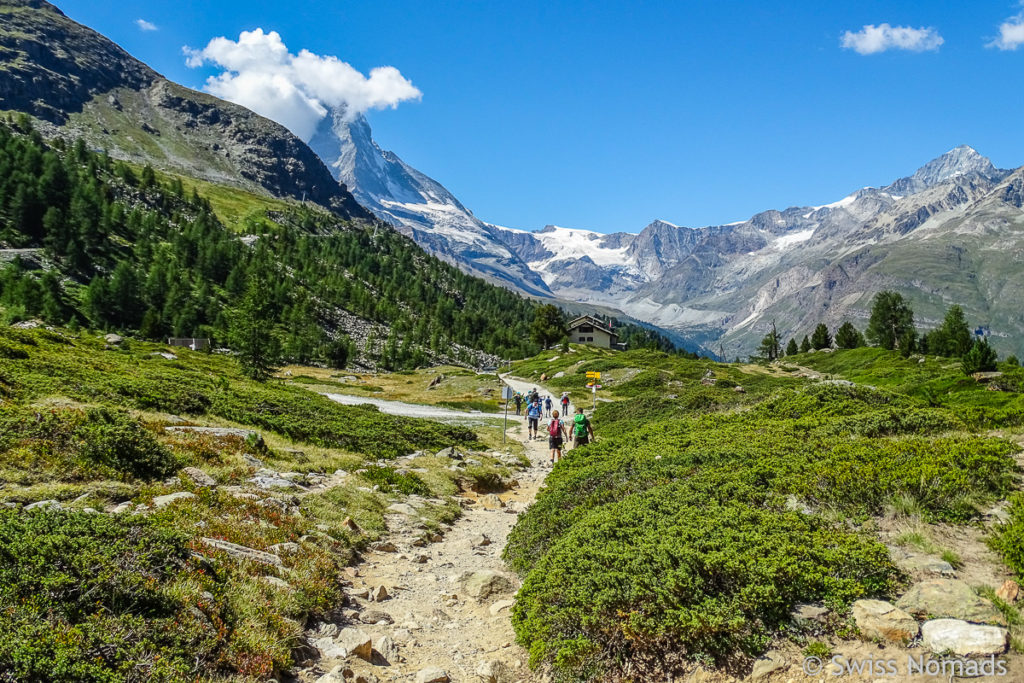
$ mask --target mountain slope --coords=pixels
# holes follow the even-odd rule
[[[350,118],[344,109],[334,109],[322,122],[309,144],[328,164],[335,178],[351,188],[358,201],[432,253],[470,272],[531,295],[550,296],[551,292],[542,279],[505,245],[495,233],[497,229],[479,220],[439,183],[406,164],[392,152],[382,150],[373,139],[369,125],[362,115]]]
[[[333,177],[318,157],[305,144],[280,125],[241,107],[172,83],[98,33],[73,21],[45,0],[0,0],[0,110],[25,112],[50,125],[40,126],[46,135],[85,139],[91,147],[108,150],[114,157],[179,171],[192,176],[280,197],[307,198],[344,216],[363,219],[371,217]]]
[[[610,235],[549,227],[534,233],[504,230],[505,242],[539,273],[557,296],[594,303],[613,304],[636,318],[656,324],[703,343],[705,348],[732,356],[751,353],[773,318],[783,335],[802,336],[822,320],[834,326],[849,318],[863,323],[872,294],[888,286],[911,296],[923,325],[931,325],[951,303],[963,304],[973,322],[991,327],[1002,352],[1021,352],[1024,325],[1005,289],[979,283],[1012,281],[1023,250],[1020,172],[1001,171],[973,149],[961,145],[923,166],[913,174],[880,188],[867,187],[828,205],[765,211],[742,223],[687,229],[656,220],[638,234],[616,233]]]

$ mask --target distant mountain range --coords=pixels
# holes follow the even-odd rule
[[[750,354],[773,320],[782,334],[799,338],[823,320],[834,328],[847,318],[864,328],[873,293],[890,287],[910,296],[922,327],[934,325],[952,302],[963,305],[972,323],[990,328],[995,345],[1005,353],[1024,351],[1024,317],[1017,302],[1024,300],[1024,215],[1021,198],[1024,169],[1002,170],[969,146],[959,146],[884,187],[865,187],[831,204],[764,211],[738,223],[688,229],[657,219],[638,233],[620,232],[609,234],[551,226],[533,232],[497,226],[479,219],[441,185],[375,144],[367,120],[335,112],[310,144],[362,204],[415,239],[420,245],[464,268],[531,295],[612,308],[688,338],[710,352],[730,357]]]

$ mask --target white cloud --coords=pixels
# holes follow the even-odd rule
[[[883,52],[890,49],[898,49],[918,52],[936,50],[945,42],[935,28],[914,28],[902,26],[893,27],[887,23],[877,25],[866,25],[858,32],[845,31],[840,40],[841,47],[854,50],[860,54],[865,55]]]
[[[145,32],[153,31],[157,31],[158,27],[154,24],[144,19],[139,18],[135,22],[139,29]]]
[[[276,30],[268,33],[259,28],[241,33],[237,41],[221,37],[214,38],[202,49],[183,48],[187,65],[194,68],[208,63],[221,68],[222,72],[207,79],[204,89],[217,96],[244,106],[284,125],[303,140],[309,140],[329,107],[345,107],[348,116],[353,117],[370,109],[393,108],[403,101],[420,99],[422,93],[393,66],[373,68],[367,77],[350,65],[333,56],[321,56],[304,49],[292,55]]]
[[[986,45],[988,47],[994,47],[1003,50],[1015,50],[1022,45],[1024,45],[1024,8],[1018,14],[1007,19],[999,27],[1000,35],[995,39]],[[1020,6],[1024,7],[1024,1],[1022,1]]]

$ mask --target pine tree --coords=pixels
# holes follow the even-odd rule
[[[791,338],[788,343],[786,349],[786,355],[789,356],[795,355],[799,352],[799,348],[794,338]]]
[[[971,375],[977,372],[988,372],[996,370],[998,358],[996,351],[991,347],[986,338],[983,337],[975,342],[969,351],[965,354],[961,360],[961,368],[965,375]]]
[[[264,381],[273,374],[280,351],[279,344],[273,329],[273,320],[266,295],[268,284],[265,278],[256,273],[251,279],[245,295],[232,320],[231,331],[232,342],[244,374],[257,381]]]
[[[562,312],[557,306],[550,304],[545,304],[536,309],[530,328],[531,339],[542,347],[546,348],[566,335],[566,324]]]
[[[771,330],[762,339],[758,351],[760,357],[770,362],[778,359],[781,354],[781,341],[773,320]]]
[[[864,337],[858,329],[850,322],[846,320],[837,331],[835,337],[835,343],[838,349],[853,349],[862,347],[865,343]]]
[[[809,337],[805,335],[801,342],[800,347],[800,352],[805,353],[809,352],[812,348],[812,346]]]
[[[888,350],[896,348],[902,340],[908,338],[908,331],[913,331],[914,323],[913,312],[909,305],[899,293],[894,291],[883,291],[876,294],[873,301],[872,309],[866,334],[867,339],[873,344]]]
[[[958,305],[953,305],[948,310],[940,327],[935,331],[939,334],[930,338],[929,347],[932,353],[952,357],[961,357],[969,351],[974,342],[962,308]]]
[[[820,350],[831,347],[832,343],[832,338],[827,326],[823,323],[819,323],[812,334],[811,339],[811,345],[816,350]]]

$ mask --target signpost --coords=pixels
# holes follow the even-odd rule
[[[590,380],[586,386],[592,389],[593,397],[593,409],[596,409],[596,397],[597,389],[601,388],[601,386],[598,382],[601,377],[601,373],[596,371],[588,371],[586,374],[587,379]]]

